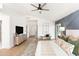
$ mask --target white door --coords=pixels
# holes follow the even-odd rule
[[[37,22],[36,20],[33,20],[29,21],[29,36],[35,36],[36,38],[38,29]]]

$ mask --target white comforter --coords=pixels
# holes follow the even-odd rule
[[[55,40],[48,40],[44,41],[39,41],[37,46],[35,56],[68,56],[66,52],[64,51],[62,51],[64,50],[60,48],[54,41]]]

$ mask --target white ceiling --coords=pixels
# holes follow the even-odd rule
[[[24,4],[26,3],[7,3],[5,4],[4,2],[3,7],[3,8],[4,9],[0,10],[1,11],[8,14],[18,14],[24,16],[28,16],[26,15],[31,16],[32,16],[43,19],[55,21],[66,16],[71,13],[79,9],[79,4],[76,4],[72,3],[74,4],[70,3],[47,3],[47,5],[43,8],[49,9],[49,11],[43,11],[41,15],[38,11],[30,11],[34,9],[36,9],[28,3]],[[37,3],[34,4],[37,5]]]

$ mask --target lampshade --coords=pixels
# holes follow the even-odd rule
[[[60,26],[59,31],[65,31],[65,27],[61,27]]]

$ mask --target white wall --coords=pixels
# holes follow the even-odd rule
[[[55,22],[52,22],[52,20],[49,24],[49,32],[52,39],[55,38]]]
[[[9,17],[10,16],[0,13],[0,20],[2,21],[1,32],[2,36],[1,34],[2,46],[2,48],[10,48],[10,25],[9,27],[10,23],[9,20],[10,22]]]
[[[24,16],[16,15],[11,15],[10,18],[10,46],[13,47],[14,45],[14,41],[15,29],[16,26],[23,26],[24,31],[23,34],[26,34],[26,18]]]

